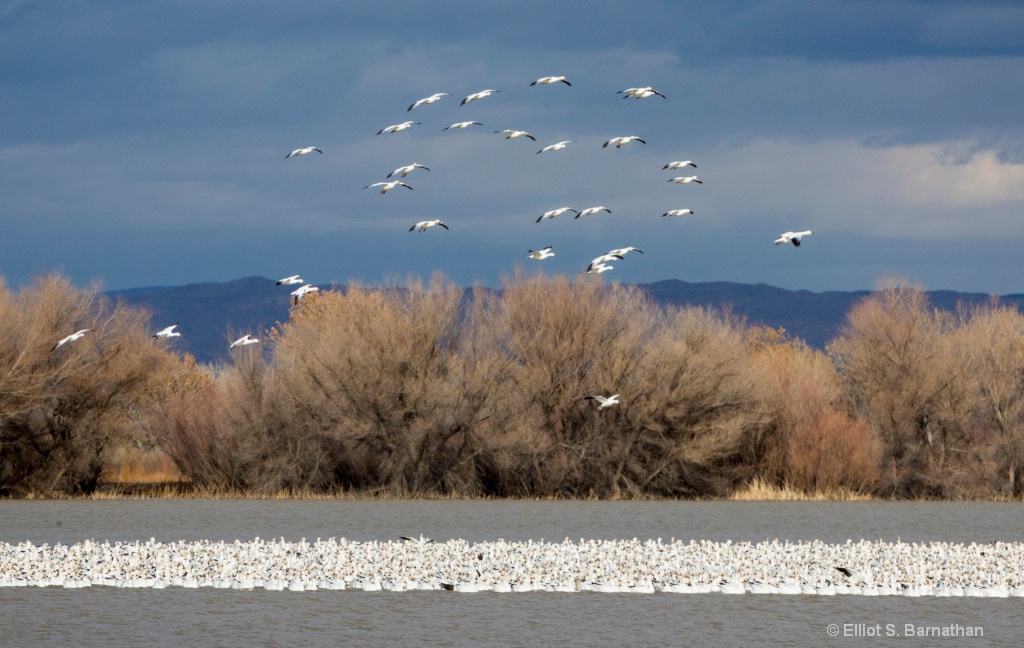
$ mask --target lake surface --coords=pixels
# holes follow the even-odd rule
[[[550,593],[460,593],[440,591],[380,592],[342,591],[288,592],[169,588],[158,590],[96,587],[74,590],[55,588],[0,588],[0,646],[127,645],[167,646],[342,645],[478,646],[482,645],[651,646],[735,645],[1024,646],[1024,599],[782,596],[778,595]],[[977,542],[1024,542],[1024,506],[1014,503],[756,502],[261,501],[178,500],[112,500],[104,501],[0,501],[0,542],[71,543],[87,540],[250,540],[254,538],[391,540],[403,535],[482,541],[611,539],[814,540],[837,543],[854,540]],[[922,638],[905,636],[908,629],[952,626],[983,628],[984,638]],[[828,624],[837,624],[839,637],[830,637]]]

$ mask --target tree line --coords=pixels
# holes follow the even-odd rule
[[[725,309],[659,307],[633,287],[570,278],[516,275],[500,291],[464,290],[439,277],[371,290],[357,285],[307,296],[257,345],[236,349],[227,365],[203,366],[173,350],[173,342],[153,338],[148,313],[107,299],[94,287],[80,289],[55,273],[15,292],[0,282],[0,493],[8,496],[89,494],[99,488],[103,467],[117,448],[131,447],[166,453],[192,488],[204,493],[358,493],[399,496],[428,495],[519,497],[721,497],[755,480],[811,493],[839,489],[897,498],[1019,497],[1024,444],[1024,315],[997,303],[951,312],[933,309],[922,288],[889,280],[849,311],[843,331],[821,352],[776,329],[749,325]],[[585,396],[619,394],[619,404],[600,410]],[[80,327],[95,331],[55,350],[54,341]]]

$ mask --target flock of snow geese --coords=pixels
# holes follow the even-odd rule
[[[417,162],[395,168],[383,180],[366,185],[362,189],[379,189],[379,194],[383,195],[397,188],[414,189],[403,180],[410,174],[418,170],[430,171],[429,167]],[[623,247],[600,254],[591,261],[583,272],[590,274],[601,274],[614,269],[613,262],[623,260],[627,253],[634,251],[643,254],[637,247]],[[591,217],[603,212],[610,214],[612,210],[602,204],[582,209],[560,207],[546,211],[536,218],[536,223],[553,219],[571,211],[576,219]],[[293,304],[297,305],[302,298],[319,290],[316,286],[310,285],[298,274],[278,280],[277,285],[298,286],[290,294]],[[667,96],[650,86],[642,86],[618,91],[622,98],[640,100],[657,96],[665,100]],[[783,232],[775,241],[775,245],[790,244],[800,247],[803,237],[813,234],[811,230]],[[611,137],[601,147],[618,149],[634,143],[646,144],[645,140],[636,135]],[[403,132],[423,123],[415,120],[408,120],[379,129],[376,135],[390,135]],[[439,92],[415,101],[407,107],[406,113],[436,103],[451,95],[446,92]],[[409,232],[423,232],[436,227],[448,230],[449,226],[440,219],[420,220],[409,227]],[[560,84],[571,87],[572,83],[564,76],[543,76],[530,83],[530,87]],[[500,90],[486,89],[466,95],[458,105],[463,106],[496,95]],[[501,129],[494,132],[509,140],[524,138],[535,141],[535,136],[525,130]],[[529,250],[527,255],[530,260],[541,261],[555,257],[553,247],[549,245],[538,250]],[[315,153],[323,156],[323,150],[315,146],[295,149],[286,155],[285,159],[297,158]],[[668,170],[697,169],[697,163],[687,159],[667,163],[661,169]],[[564,149],[578,140],[564,140],[541,147],[537,154],[556,152]],[[474,120],[464,120],[445,126],[442,131],[460,130],[484,124]],[[81,338],[92,329],[82,329],[58,341],[51,351]],[[681,175],[666,181],[682,185],[703,183],[696,175]],[[661,216],[673,218],[695,215],[690,207],[666,210]],[[231,343],[229,349],[260,343],[259,339],[248,334]],[[182,335],[174,330],[176,324],[156,333],[153,338],[169,338]],[[601,396],[599,410],[618,403],[615,397]]]
[[[107,587],[164,589],[168,587],[282,591],[346,590],[365,591],[446,590],[456,592],[596,592],[654,594],[714,593],[741,594],[978,597],[1000,598],[1024,597],[1024,543],[962,543],[848,542],[836,545],[822,542],[737,542],[637,540],[522,541],[470,542],[460,539],[436,543],[422,536],[386,542],[358,542],[340,539],[292,542],[281,540],[166,542],[99,542],[92,540],[71,544],[0,543],[0,587]]]

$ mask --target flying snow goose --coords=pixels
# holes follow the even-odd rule
[[[556,209],[555,209],[544,212],[541,216],[537,218],[536,222],[539,223],[545,219],[552,219],[568,211],[571,211],[579,215],[579,211],[574,209],[570,207],[561,207]]]
[[[600,395],[589,395],[583,398],[586,400],[593,400],[600,403],[598,409],[604,409],[619,404],[618,398],[619,394],[614,394],[614,395],[607,397]]]
[[[385,177],[390,178],[399,173],[400,177],[403,178],[408,174],[418,168],[430,171],[428,167],[418,163],[413,163],[409,165],[401,166],[390,173]]]
[[[634,251],[643,254],[643,251],[638,248],[630,246],[631,247],[617,248],[619,249],[610,250],[607,254],[623,257],[630,252]]]
[[[774,241],[775,245],[782,245],[788,243],[792,243],[796,248],[800,246],[802,237],[814,233],[810,230],[796,232],[792,231],[788,231],[780,235],[779,238]]]
[[[694,213],[692,209],[676,209],[670,210],[661,215],[663,217],[679,217],[685,215],[693,215]]]
[[[174,329],[180,324],[176,323],[158,331],[151,337],[156,338],[168,338],[180,336],[182,334],[179,332],[175,332]]]
[[[565,76],[545,76],[533,81],[529,86],[542,85],[549,85],[561,82],[568,86],[572,85]]]
[[[413,543],[419,546],[424,546],[428,544],[433,543],[433,540],[429,538],[425,538],[421,533],[419,538],[415,538],[406,536],[400,536],[400,539],[404,541],[409,543]]]
[[[452,124],[442,129],[442,130],[446,131],[450,129],[463,129],[467,128],[472,125],[483,125],[479,122],[473,121],[464,121]]]
[[[440,92],[424,98],[418,100],[411,104],[407,110],[408,112],[421,105],[434,103],[440,100],[444,96],[448,96],[448,93]]]
[[[409,229],[410,232],[415,231],[423,232],[432,227],[439,226],[447,230],[449,229],[447,225],[443,223],[440,219],[418,222]]]
[[[293,304],[297,305],[300,299],[311,293],[319,291],[319,288],[315,286],[307,284],[308,285],[303,285],[299,288],[291,292],[290,294],[293,298]]]
[[[588,274],[600,274],[604,272],[612,270],[613,266],[601,263],[603,264],[592,264],[584,271]]]
[[[615,137],[607,141],[603,144],[602,148],[606,148],[610,145],[620,148],[624,145],[633,141],[637,141],[646,145],[646,142],[638,136],[629,136]]]
[[[679,184],[687,184],[695,182],[702,185],[702,181],[695,175],[693,176],[681,176],[669,179],[667,182],[671,182]]]
[[[250,333],[246,335],[233,342],[229,347],[229,349],[238,346],[242,346],[259,343],[259,339],[251,337]]]
[[[82,329],[60,340],[51,348],[51,352],[62,346],[67,343],[75,341],[81,338],[88,332],[95,331],[92,329]]]
[[[575,139],[571,141],[562,141],[555,144],[550,145],[543,147],[540,151],[536,152],[539,154],[544,152],[561,150],[565,148],[568,144],[576,142]]]
[[[482,91],[470,94],[461,101],[460,106],[464,105],[470,102],[488,97],[495,93],[500,92],[499,90],[488,89]]]
[[[534,137],[526,131],[520,130],[504,129],[506,130],[495,131],[495,133],[506,133],[505,139],[514,139],[520,137],[526,137],[532,140],[536,141]]]
[[[614,260],[622,260],[623,256],[616,254],[610,253],[610,252],[599,256],[593,259],[588,267],[589,268],[604,265]]]
[[[679,169],[684,168],[688,166],[690,167],[697,168],[697,165],[693,161],[689,160],[682,161],[674,161],[667,164],[663,167],[663,170],[670,169]]]
[[[295,285],[304,283],[304,281],[300,275],[296,274],[288,277],[283,278],[276,282],[276,285]]]
[[[377,135],[388,133],[396,133],[411,128],[412,125],[421,124],[420,122],[414,121],[406,121],[401,123],[388,126],[377,132]]]
[[[604,206],[596,206],[594,207],[590,207],[578,212],[574,218],[577,219],[583,216],[588,216],[596,214],[602,211],[607,211],[610,215],[611,210]]]
[[[389,182],[378,182],[365,186],[364,189],[379,186],[381,187],[380,196],[399,186],[412,190],[414,188],[399,180],[394,180]]]
[[[323,153],[319,148],[311,146],[311,147],[302,148],[294,150],[285,157],[285,159],[297,156],[308,154],[315,151],[321,154]]]
[[[644,87],[630,88],[617,92],[620,94],[625,94],[623,98],[632,97],[636,99],[641,99],[650,97],[656,95],[666,98],[666,96],[649,86]]]
[[[555,256],[555,254],[552,250],[552,246],[547,246],[537,251],[529,250],[529,258],[536,260],[543,260]]]

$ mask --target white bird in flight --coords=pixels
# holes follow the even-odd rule
[[[643,254],[643,251],[638,248],[634,247],[626,247],[610,250],[607,254],[623,257],[630,252],[634,251]]]
[[[424,546],[433,542],[433,540],[425,537],[421,534],[419,538],[415,538],[406,536],[400,536],[400,539],[407,542],[415,544],[419,546]]]
[[[174,329],[178,326],[178,322],[159,331],[152,336],[154,338],[169,338],[174,337],[181,336],[181,332],[175,332]]]
[[[587,208],[577,213],[577,215],[573,218],[577,219],[583,216],[588,216],[596,214],[602,211],[607,211],[610,215],[611,210],[604,206],[597,206],[593,207]]]
[[[403,166],[397,168],[385,177],[390,178],[399,173],[400,177],[403,178],[408,174],[418,168],[430,171],[428,167],[418,163],[414,163]]]
[[[537,218],[536,222],[539,223],[545,219],[552,219],[568,211],[571,211],[579,215],[579,211],[574,209],[570,207],[561,207],[556,209],[555,209],[544,212],[541,216]]]
[[[684,168],[688,166],[690,167],[697,168],[696,164],[690,160],[685,160],[683,161],[674,161],[667,164],[663,168],[663,170],[670,169],[679,169]]]
[[[448,226],[439,219],[433,220],[421,221],[410,227],[409,232],[415,231],[423,232],[432,227],[437,226],[443,227],[444,229],[449,230]]]
[[[67,343],[75,341],[81,338],[88,332],[95,331],[92,329],[82,329],[60,340],[51,348],[51,352],[62,346]]]
[[[685,215],[693,215],[694,213],[692,209],[676,209],[670,210],[661,215],[663,217],[679,217]]]
[[[587,269],[607,264],[609,262],[616,260],[622,260],[623,256],[608,252],[593,259]]]
[[[300,275],[296,274],[288,277],[283,278],[276,282],[276,285],[293,285],[305,283]]]
[[[608,397],[598,395],[591,395],[584,397],[584,400],[592,400],[596,401],[600,404],[598,409],[604,409],[620,403],[618,400],[619,393]]]
[[[649,86],[644,87],[630,88],[617,92],[620,94],[625,94],[623,98],[632,97],[636,99],[641,99],[650,97],[656,95],[666,98],[666,96]]]
[[[529,86],[542,85],[551,85],[560,82],[570,86],[572,85],[565,76],[545,76],[533,81]]]
[[[448,93],[440,92],[424,98],[418,100],[411,104],[407,110],[407,112],[413,110],[421,105],[434,103],[440,100],[444,96],[448,96]]]
[[[536,260],[543,260],[555,256],[555,254],[552,250],[552,246],[547,246],[537,251],[529,250],[529,258]]]
[[[311,147],[302,148],[294,150],[292,152],[285,156],[285,159],[292,157],[308,154],[315,151],[321,154],[323,153],[319,148],[311,146]]]
[[[592,264],[584,271],[588,274],[600,274],[604,272],[612,270],[613,266],[605,264]]]
[[[401,123],[388,126],[377,132],[377,135],[388,133],[396,133],[411,128],[412,125],[421,124],[420,122],[414,121],[406,121]]]
[[[238,346],[244,346],[259,343],[259,339],[251,337],[250,333],[246,335],[233,342],[229,347],[229,349]]]
[[[452,124],[442,129],[442,130],[446,131],[450,129],[463,129],[467,128],[472,125],[482,125],[481,123],[474,121],[464,121]]]
[[[782,245],[787,243],[791,243],[798,248],[801,244],[801,240],[803,236],[810,235],[814,233],[810,230],[796,232],[792,231],[788,231],[780,235],[779,238],[774,241],[775,245]]]
[[[624,145],[633,141],[637,141],[646,145],[646,141],[637,136],[624,136],[622,137],[615,137],[607,141],[603,144],[602,148],[606,148],[610,145],[620,148]]]
[[[699,184],[703,184],[701,180],[699,180],[697,176],[681,176],[669,179],[667,182],[671,182],[679,184],[688,184],[692,182],[695,182]]]
[[[513,139],[521,137],[525,137],[530,139],[536,141],[532,135],[526,131],[520,130],[504,129],[506,130],[495,131],[495,133],[506,133],[505,139]]]
[[[378,186],[382,187],[380,193],[382,195],[399,186],[412,190],[414,188],[399,180],[394,180],[389,182],[381,182],[373,183],[364,187],[364,189]]]
[[[543,147],[540,151],[536,152],[539,154],[544,152],[561,150],[565,148],[568,144],[576,142],[575,139],[571,141],[562,141],[555,144],[550,145]]]
[[[290,293],[293,298],[293,304],[297,305],[300,299],[311,293],[319,291],[319,288],[315,286],[306,284],[295,290]]]
[[[472,101],[479,100],[490,96],[494,93],[501,92],[498,90],[489,89],[471,94],[466,97],[461,101],[460,106],[464,105]]]

